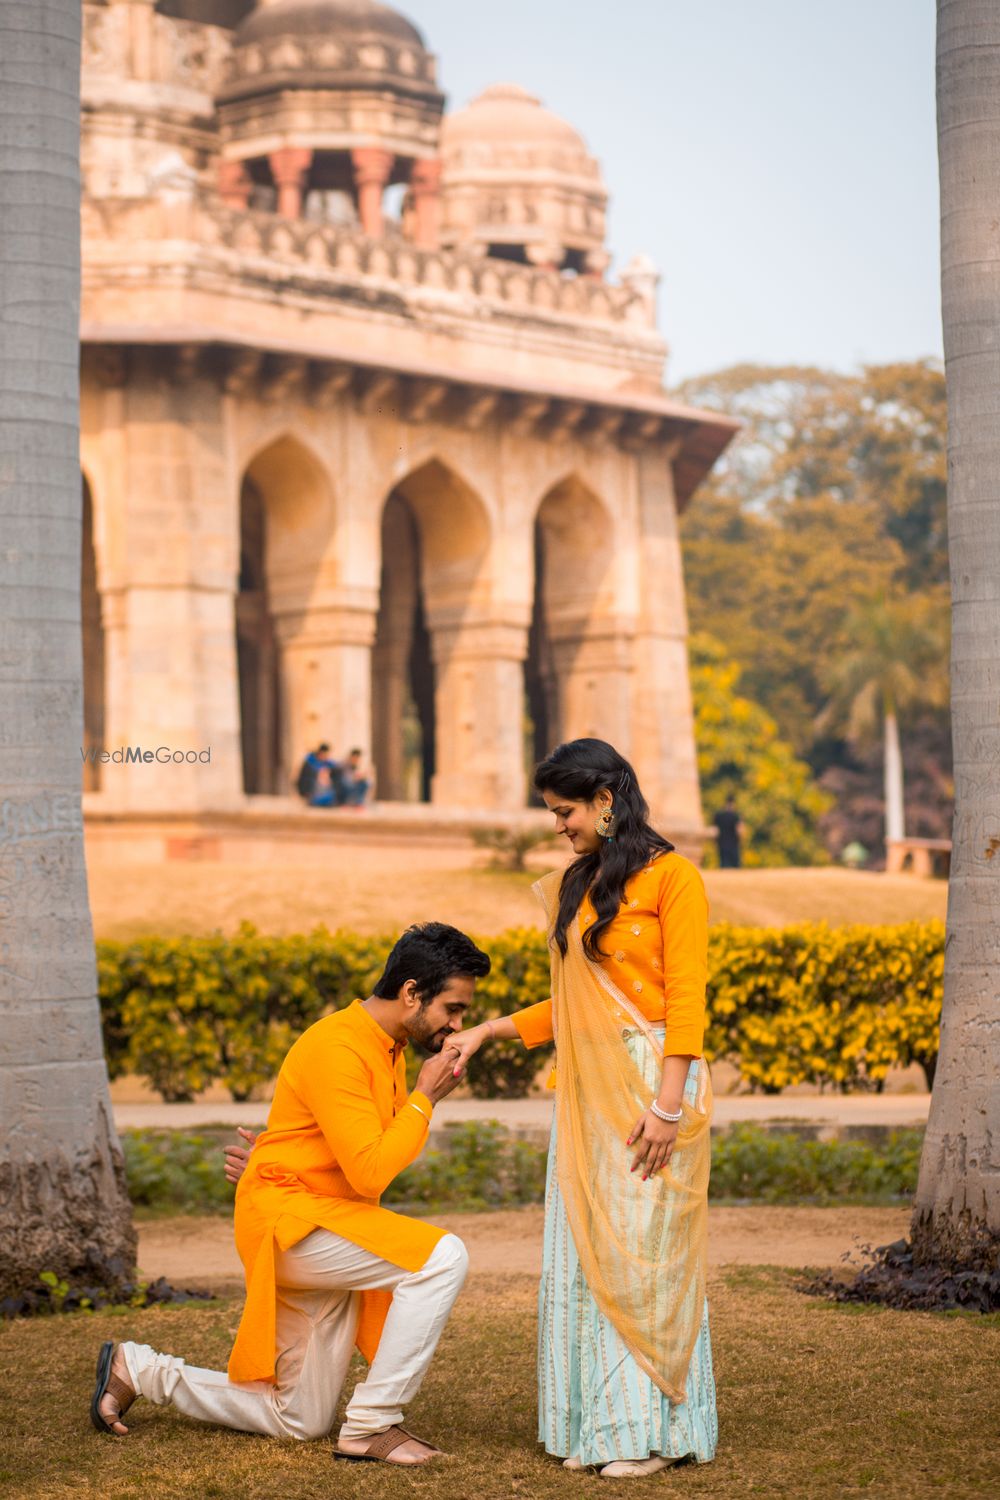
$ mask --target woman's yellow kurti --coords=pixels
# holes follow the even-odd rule
[[[421,1268],[446,1230],[379,1207],[380,1195],[400,1171],[416,1159],[425,1143],[433,1105],[421,1091],[407,1095],[403,1051],[358,1002],[314,1024],[292,1046],[280,1070],[265,1132],[258,1139],[236,1193],[234,1236],[246,1275],[247,1300],[227,1369],[234,1382],[275,1379],[275,1244],[284,1251],[320,1226],[411,1272]],[[392,1293],[363,1292],[357,1346],[369,1361],[375,1354]]]
[[[600,938],[602,969],[650,1023],[665,1027],[663,1055],[702,1056],[707,972],[708,905],[703,880],[697,867],[674,851],[655,858],[627,882],[621,908]],[[512,1019],[525,1046],[532,1048],[553,1041],[553,1013],[551,998],[516,1013]],[[585,896],[578,915],[581,934],[597,919],[590,897]]]

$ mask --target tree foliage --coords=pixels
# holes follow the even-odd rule
[[[820,722],[841,720],[850,739],[857,743],[877,741],[885,714],[901,715],[920,705],[943,707],[947,704],[946,644],[942,631],[944,620],[932,601],[920,596],[890,601],[883,596],[874,598],[852,612],[846,623],[851,645],[847,651],[830,662],[823,676],[831,698]]]
[[[733,793],[745,828],[743,862],[749,866],[807,865],[825,862],[826,856],[817,827],[833,800],[816,785],[810,768],[780,736],[775,720],[761,707],[738,692],[740,671],[720,644],[703,633],[691,639],[691,675],[699,774],[704,802],[710,815]],[[707,851],[707,863],[714,863],[714,850]]]
[[[847,730],[822,721],[832,664],[857,650],[856,623],[879,597],[893,602],[919,596],[943,638],[948,581],[944,379],[935,361],[869,367],[854,375],[808,368],[743,366],[689,381],[678,391],[684,400],[740,415],[747,425],[700,490],[683,521],[682,538],[691,630],[710,633],[741,666],[740,690],[775,718],[780,734],[842,803],[826,824],[834,849],[856,837],[872,848],[880,834],[880,756],[848,742]],[[950,736],[945,708],[931,705],[909,724],[903,747],[908,792],[907,825],[924,834],[944,834],[951,824]],[[944,647],[931,675],[940,675],[946,667]]]

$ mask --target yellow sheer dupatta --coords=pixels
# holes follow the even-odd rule
[[[707,1063],[701,1058],[694,1104],[686,1102],[670,1167],[643,1181],[641,1171],[629,1172],[634,1149],[625,1146],[631,1130],[650,1102],[650,1090],[622,1037],[639,1030],[648,1045],[659,1052],[650,1024],[600,966],[586,955],[577,919],[570,924],[565,958],[551,939],[562,875],[555,870],[533,886],[543,905],[549,925],[554,1028],[557,1053],[557,1178],[587,1287],[638,1363],[671,1401],[683,1402],[688,1368],[703,1314],[707,1255],[707,1193],[710,1165],[711,1084]]]

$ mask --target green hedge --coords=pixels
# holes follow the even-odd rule
[[[912,1195],[916,1186],[923,1132],[915,1128],[884,1133],[877,1141],[807,1139],[797,1132],[741,1123],[712,1134],[711,1199],[718,1201],[789,1203],[900,1202]],[[386,1204],[429,1213],[491,1209],[541,1203],[544,1199],[546,1148],[539,1140],[521,1140],[495,1121],[449,1125],[435,1134],[419,1158],[393,1181],[381,1200]],[[127,1131],[123,1136],[129,1192],[134,1206],[145,1216],[232,1213],[233,1189],[225,1180],[222,1168],[224,1143],[236,1140],[234,1131],[215,1128],[195,1133],[176,1131]]]
[[[707,1056],[732,1060],[751,1087],[771,1093],[804,1081],[847,1088],[879,1088],[890,1067],[919,1062],[931,1082],[937,1054],[943,971],[944,923],[933,921],[880,927],[803,924],[781,928],[713,927],[710,932]],[[159,939],[98,943],[98,970],[104,1040],[111,1074],[138,1073],[167,1101],[189,1100],[214,1081],[225,1084],[234,1099],[246,1099],[274,1076],[292,1040],[317,1018],[371,992],[393,939],[325,930],[284,938],[264,936],[245,923],[234,937]],[[543,1000],[550,990],[546,939],[537,929],[515,929],[481,942],[493,959],[492,974],[478,985],[473,1022]],[[469,1086],[478,1098],[525,1096],[546,1057],[544,1048],[529,1052],[515,1041],[485,1045],[469,1066]],[[408,1049],[411,1082],[421,1060]]]

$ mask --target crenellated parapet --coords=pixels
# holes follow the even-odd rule
[[[179,159],[165,165],[145,198],[87,200],[84,204],[83,324],[88,338],[101,339],[128,321],[131,334],[181,323],[202,328],[207,336],[227,336],[236,328],[272,329],[275,343],[313,353],[319,341],[356,348],[358,316],[366,317],[365,345],[380,352],[394,345],[405,363],[404,352],[412,343],[418,363],[433,359],[427,337],[449,333],[452,354],[484,374],[503,375],[509,368],[511,351],[551,359],[550,374],[573,384],[606,386],[637,377],[658,385],[666,349],[655,327],[654,291],[647,272],[617,285],[496,260],[468,251],[425,250],[399,236],[374,239],[358,229],[227,207],[200,189],[194,174]]]

